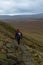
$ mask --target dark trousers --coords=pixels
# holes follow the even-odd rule
[[[17,39],[18,45],[20,44],[20,39]]]

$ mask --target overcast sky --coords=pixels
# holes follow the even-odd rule
[[[0,0],[0,15],[20,15],[20,14],[22,15],[25,14],[23,15],[28,14],[26,15],[30,14],[34,14],[43,13],[43,0]]]

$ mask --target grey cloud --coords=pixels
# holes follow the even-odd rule
[[[34,13],[43,13],[43,0],[1,0],[0,3],[0,14],[11,14],[24,13],[31,13],[29,14]]]

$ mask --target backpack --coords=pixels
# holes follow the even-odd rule
[[[22,36],[21,32],[18,32],[17,34],[17,38],[20,39],[21,39],[21,34]]]

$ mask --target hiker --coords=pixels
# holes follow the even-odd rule
[[[19,29],[17,29],[15,34],[15,38],[17,41],[19,46],[20,42],[21,38],[22,40],[22,34]]]

